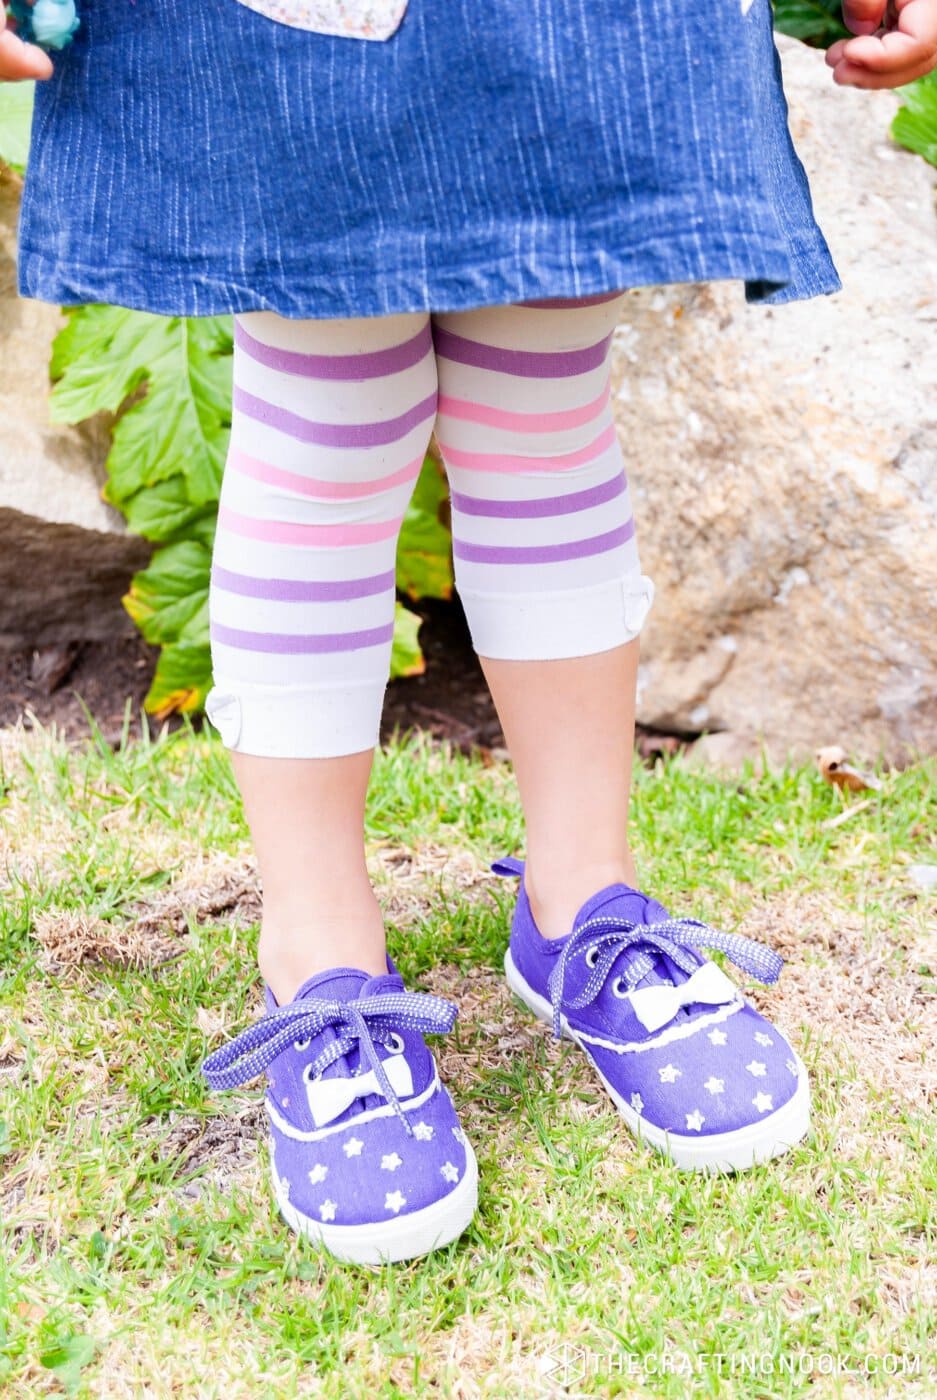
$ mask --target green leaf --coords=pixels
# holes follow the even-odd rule
[[[922,156],[937,167],[937,69],[926,76],[899,90],[903,105],[895,116],[891,128],[891,134],[898,143]]]
[[[161,720],[176,712],[191,713],[201,710],[211,683],[211,660],[208,642],[181,641],[165,644],[162,648],[153,681],[144,703],[146,710]]]
[[[803,41],[816,47],[826,48],[841,38],[849,38],[849,33],[842,21],[841,0],[774,0],[774,21],[776,29],[789,36]]]
[[[418,634],[422,623],[422,619],[398,602],[396,606],[393,645],[390,672],[391,678],[419,675],[425,671],[425,664],[418,640]]]
[[[229,318],[171,318],[108,307],[86,307],[74,312],[53,351],[53,374],[60,376],[52,396],[53,419],[72,423],[100,411],[114,412],[145,382],[144,396],[124,412],[115,428],[108,466],[107,498],[122,509],[141,490],[180,478],[189,503],[200,506],[217,503],[230,423],[231,331]],[[166,538],[165,528],[158,533],[150,538]],[[138,520],[153,513],[137,511]]]
[[[142,489],[132,497],[123,501],[115,500],[108,484],[104,492],[105,497],[120,508],[131,530],[155,542],[170,542],[182,536],[201,538],[212,531],[216,512],[216,503],[208,508],[191,503],[185,481],[178,476]]]
[[[160,644],[185,640],[206,644],[208,639],[208,597],[211,557],[210,548],[189,538],[156,551],[148,568],[135,576],[123,604],[149,644]]]
[[[93,1360],[97,1350],[97,1344],[93,1338],[87,1335],[74,1333],[61,1335],[51,1340],[39,1355],[41,1366],[53,1372],[67,1393],[74,1393],[80,1385],[82,1369]]]
[[[158,318],[103,304],[68,309],[68,322],[54,342],[50,364],[51,378],[58,380],[51,397],[50,415],[54,421],[74,423],[103,411],[114,413],[147,376],[147,358],[159,358]]]
[[[25,170],[28,156],[35,86],[34,82],[0,82],[0,160],[21,174]]]
[[[444,599],[451,598],[453,583],[447,483],[443,470],[433,458],[427,456],[404,520],[397,555],[397,587],[413,600],[426,597]]]

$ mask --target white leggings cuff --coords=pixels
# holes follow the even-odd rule
[[[295,759],[340,757],[373,749],[378,742],[385,686],[370,684],[284,690],[276,687],[247,686],[218,677],[206,700],[206,714],[228,749],[260,757]]]
[[[636,573],[595,586],[563,592],[528,594],[490,594],[459,590],[477,655],[496,660],[537,661],[576,658],[613,649],[632,641],[641,632],[654,598],[654,584],[648,576]]]

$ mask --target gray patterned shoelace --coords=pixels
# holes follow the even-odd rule
[[[777,953],[756,941],[739,934],[727,933],[693,919],[665,919],[646,924],[636,924],[622,917],[600,915],[586,921],[569,937],[550,976],[548,985],[553,1015],[553,1035],[560,1038],[562,1014],[566,1010],[578,1010],[593,1002],[603,987],[614,964],[625,949],[640,944],[648,945],[666,955],[689,976],[700,966],[697,954],[704,949],[715,949],[723,952],[739,967],[764,983],[776,983],[784,961]],[[565,998],[565,979],[570,960],[581,952],[589,953],[592,948],[596,950],[589,977],[582,991],[574,998]],[[633,990],[645,976],[656,968],[658,954],[641,950],[628,963],[619,978],[625,991]]]
[[[298,1042],[310,1041],[328,1027],[337,1035],[314,1059],[306,1073],[313,1080],[356,1047],[374,1072],[378,1085],[408,1132],[412,1132],[396,1093],[390,1084],[374,1042],[385,1045],[403,1028],[426,1034],[450,1032],[457,1016],[457,1007],[445,999],[424,993],[394,992],[343,1002],[310,997],[273,1009],[211,1055],[204,1062],[201,1069],[211,1089],[222,1090],[236,1087],[263,1073],[280,1054]]]

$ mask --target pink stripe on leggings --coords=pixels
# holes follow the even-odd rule
[[[440,450],[446,463],[461,468],[484,472],[513,473],[534,473],[545,471],[560,470],[590,463],[616,443],[615,424],[609,424],[597,438],[584,448],[573,452],[553,456],[535,457],[482,453],[455,448],[449,444],[439,443]]]
[[[232,449],[228,454],[227,467],[254,480],[308,497],[335,500],[354,500],[378,495],[395,487],[405,485],[416,480],[422,467],[423,456],[418,457],[393,473],[361,482],[327,480],[303,475],[273,466],[236,449]]]
[[[243,515],[222,506],[218,513],[218,525],[242,537],[274,544],[333,548],[373,544],[395,537],[402,524],[402,516],[386,521],[363,524],[347,524],[311,525],[254,518]]]
[[[610,381],[594,400],[578,407],[550,412],[517,412],[443,394],[439,395],[438,412],[452,418],[520,432],[546,433],[568,429],[584,425],[599,417],[610,400]]]

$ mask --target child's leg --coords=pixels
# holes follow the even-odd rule
[[[435,317],[434,328],[440,386],[438,436],[452,486],[454,547],[459,590],[511,750],[527,821],[528,848],[525,881],[539,928],[549,937],[566,934],[579,907],[596,890],[615,881],[635,882],[627,835],[638,636],[653,593],[640,571],[628,488],[609,403],[609,351],[621,304],[618,297],[597,302],[499,308]]]
[[[386,682],[393,629],[396,543],[402,519],[425,453],[436,409],[436,371],[427,317],[413,316],[331,322],[287,321],[266,312],[237,317],[232,435],[221,498],[212,572],[211,629],[215,684],[207,710],[230,748],[257,854],[265,894],[260,966],[278,1001],[289,1000],[300,983],[313,973],[344,964],[377,974],[386,968],[382,919],[366,873],[363,845],[364,803]]]

